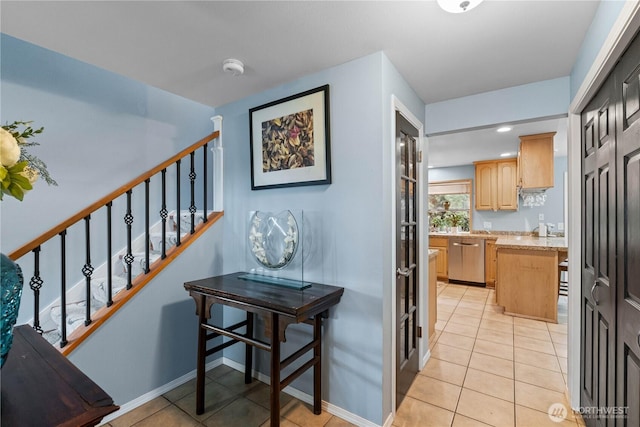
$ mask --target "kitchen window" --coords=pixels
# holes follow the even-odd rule
[[[461,231],[470,231],[472,224],[471,206],[472,194],[472,180],[456,180],[454,181],[442,181],[429,183],[429,205],[428,212],[430,228],[434,231],[442,231],[451,232],[456,226]]]

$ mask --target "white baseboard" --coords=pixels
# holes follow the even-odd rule
[[[121,405],[119,410],[109,415],[102,420],[101,425],[106,423],[131,411],[183,384],[196,377],[196,369],[133,400]],[[381,427],[374,423],[326,401],[322,401],[322,408],[327,412],[358,426],[365,427]],[[207,371],[223,364],[243,373],[245,365],[225,357],[221,357],[211,362],[207,363],[205,368]],[[311,405],[313,404],[313,397],[310,395],[288,385],[283,391],[297,399]],[[270,384],[270,377],[253,369],[253,377],[268,385]],[[385,422],[385,426],[391,426],[392,414],[389,419]]]

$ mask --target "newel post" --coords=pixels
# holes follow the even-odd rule
[[[214,131],[219,131],[219,136],[214,141],[211,150],[213,154],[213,183],[212,187],[213,191],[213,211],[220,212],[224,210],[223,205],[223,156],[222,133],[222,116],[218,115],[211,118],[214,125]]]

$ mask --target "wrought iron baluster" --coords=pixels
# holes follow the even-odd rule
[[[166,203],[166,168],[161,171],[162,189],[162,198],[160,214],[162,226],[162,241],[161,258],[164,259],[166,258],[166,222],[168,214]]]
[[[64,230],[59,233],[61,246],[60,248],[61,252],[61,295],[60,299],[61,307],[61,335],[60,348],[64,347],[68,343],[67,339],[66,316],[66,236],[67,232],[68,231]]]
[[[180,188],[180,173],[181,159],[176,161],[176,178],[177,176],[176,183],[176,231],[177,235],[176,246],[181,246],[181,225]]]
[[[206,142],[203,147],[203,221],[205,224],[208,220],[207,215],[207,184],[208,180],[207,175],[207,157],[208,145]]]
[[[145,181],[145,264],[144,273],[147,274],[150,270],[149,265],[150,267],[150,217],[149,198],[149,194],[150,178]]]
[[[195,153],[191,151],[190,156],[190,167],[191,165],[189,176],[190,181],[191,199],[190,203],[189,211],[191,215],[191,224],[190,233],[193,234],[195,233],[195,215],[196,211],[195,200],[195,181],[196,177],[195,168]]]
[[[107,299],[106,306],[109,307],[113,304],[112,295],[113,288],[112,283],[113,272],[112,257],[113,250],[112,249],[112,208],[113,202],[111,201],[106,204],[107,210]]]
[[[133,218],[131,204],[132,190],[126,191],[127,197],[127,207],[125,216],[124,221],[127,226],[127,252],[124,258],[124,261],[127,266],[127,283],[126,288],[127,290],[131,289],[132,285],[132,269],[131,267],[134,260],[132,253],[132,228]]]
[[[90,232],[90,220],[91,216],[88,215],[84,218],[85,222],[85,231],[86,253],[86,262],[83,268],[82,267],[82,272],[86,279],[86,312],[84,325],[87,326],[91,323],[91,277],[94,270],[93,266],[91,264]]]
[[[33,328],[40,334],[44,333],[42,327],[41,329],[39,314],[39,304],[40,290],[43,284],[43,280],[40,276],[39,263],[40,265],[39,257],[41,249],[41,245],[33,249],[34,257],[34,273],[30,281],[30,287],[34,294],[34,315]]]

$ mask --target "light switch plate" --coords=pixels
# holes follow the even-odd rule
[[[563,222],[559,222],[557,228],[558,231],[564,231],[564,224]]]
[[[492,229],[492,223],[490,222],[485,221],[483,224],[485,230],[486,228],[487,230]]]

